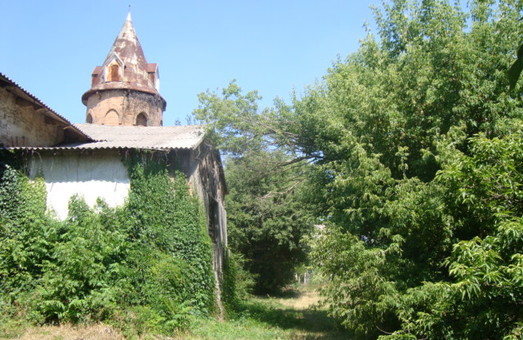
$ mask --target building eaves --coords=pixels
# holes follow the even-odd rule
[[[102,150],[115,149],[128,150],[132,149],[139,150],[150,150],[167,151],[181,149],[194,150],[202,143],[205,138],[205,127],[200,125],[161,127],[125,126],[112,126],[82,123],[74,126],[95,142],[67,144],[50,147],[11,147],[6,149],[15,150],[32,150],[36,151],[49,150]]]
[[[91,143],[80,143],[64,145],[60,146],[48,147],[0,147],[0,149],[8,150],[41,151],[56,151],[75,150],[82,151],[91,150],[143,150],[160,151],[183,150],[183,149],[190,150],[195,148],[192,146],[178,146],[174,147],[166,146],[143,146],[137,147],[135,146],[123,145],[112,142],[93,142]]]

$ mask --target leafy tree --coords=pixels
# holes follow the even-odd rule
[[[476,236],[456,242],[449,257],[445,261],[452,279],[439,282],[428,282],[412,289],[399,300],[398,307],[403,329],[395,333],[395,338],[403,338],[407,333],[417,337],[470,339],[475,338],[495,338],[516,339],[521,337],[523,316],[520,306],[523,299],[523,270],[522,253],[523,245],[522,202],[523,174],[522,170],[523,126],[520,120],[516,132],[490,139],[481,134],[470,139],[471,156],[466,155],[458,150],[453,150],[454,156],[444,162],[444,169],[438,174],[437,181],[448,184],[447,206],[464,210],[468,213],[467,221],[459,220],[455,222],[473,223],[476,229]],[[413,307],[423,305],[423,309]]]
[[[257,101],[261,99],[256,91],[251,91],[244,95],[234,79],[229,83],[227,87],[222,89],[221,96],[208,90],[207,92],[199,93],[198,98],[200,103],[198,108],[193,111],[193,115],[197,121],[202,122],[208,125],[208,134],[213,143],[224,153],[228,155],[240,157],[248,150],[253,151],[262,151],[267,145],[267,140],[265,137],[266,128],[263,122],[268,111],[264,110],[260,113]]]
[[[227,198],[229,239],[231,248],[242,253],[247,261],[246,268],[255,275],[255,293],[276,293],[293,279],[294,269],[306,260],[306,246],[302,241],[304,236],[310,234],[312,227],[311,216],[304,207],[300,199],[306,169],[301,166],[280,166],[289,158],[283,154],[275,151],[250,153],[240,158],[228,160],[226,168],[226,177],[229,188],[229,194]]]
[[[225,173],[229,191],[227,199],[229,242],[231,249],[243,255],[246,261],[246,269],[255,276],[255,293],[274,293],[280,291],[293,277],[294,269],[306,260],[306,247],[301,241],[304,235],[310,234],[313,223],[309,213],[300,199],[308,166],[298,158],[293,158],[289,152],[275,147],[277,138],[281,138],[284,130],[277,126],[275,118],[276,111],[267,109],[259,110],[257,102],[260,98],[255,90],[243,95],[237,83],[233,80],[222,92],[221,96],[208,91],[199,95],[200,105],[193,113],[197,120],[207,123],[210,136],[226,157]]]
[[[373,338],[380,334],[395,333],[397,337],[460,338],[484,337],[481,332],[493,338],[520,332],[521,315],[512,308],[522,299],[500,298],[509,291],[519,294],[513,283],[505,284],[507,291],[493,293],[486,278],[479,279],[471,274],[488,266],[504,282],[519,282],[503,268],[519,268],[519,249],[510,246],[503,261],[495,254],[504,252],[499,228],[509,228],[511,237],[517,244],[520,212],[517,208],[503,224],[498,214],[514,210],[513,205],[495,205],[492,199],[499,195],[501,201],[519,202],[503,190],[502,178],[518,187],[519,173],[505,171],[517,164],[517,157],[500,155],[499,167],[491,167],[481,162],[480,139],[486,147],[493,148],[496,140],[510,132],[518,134],[522,108],[521,99],[511,97],[506,73],[513,61],[514,43],[521,31],[521,4],[513,1],[488,2],[472,1],[468,12],[446,1],[396,1],[384,4],[376,13],[379,39],[371,36],[364,40],[358,52],[335,64],[320,84],[309,89],[306,95],[284,108],[280,118],[293,123],[287,124],[293,134],[299,135],[300,150],[316,161],[314,196],[309,199],[316,207],[316,213],[334,225],[318,243],[313,257],[330,280],[324,292],[332,315],[337,316],[345,326],[358,330],[361,335]],[[451,177],[451,170],[467,164],[476,176]],[[495,295],[500,305],[485,309],[485,315],[472,317],[473,312],[487,305]],[[469,297],[470,292],[479,297],[477,305]],[[472,202],[470,206],[459,203],[464,197]],[[467,188],[474,188],[470,195],[465,194]]]

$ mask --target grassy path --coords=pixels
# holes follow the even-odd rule
[[[209,321],[204,321],[184,338],[193,339],[267,339],[326,340],[351,339],[350,334],[337,329],[335,322],[328,317],[325,310],[316,307],[319,298],[316,291],[307,289],[289,292],[288,296],[281,298],[254,298],[246,302],[242,311],[225,322]]]

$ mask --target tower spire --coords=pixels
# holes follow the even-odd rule
[[[159,95],[159,76],[157,64],[148,64],[132,23],[130,10],[126,19],[107,56],[103,64],[94,70],[92,76],[92,84],[91,89],[82,96],[82,102],[88,107],[87,122],[91,118],[94,123],[100,121],[105,124],[104,120],[94,119],[94,116],[89,114],[90,106],[88,102],[92,94],[112,90],[123,90],[149,94],[157,97],[158,105],[160,108],[160,115],[154,119],[156,125],[161,125],[162,117],[162,113],[165,109],[166,104],[164,99]],[[128,125],[128,121],[136,123],[134,118],[125,119],[119,114],[118,124]],[[128,112],[124,115],[135,115],[135,113]],[[113,111],[122,111],[122,108],[120,108]],[[144,115],[151,117],[145,111]],[[144,96],[137,93],[136,96]],[[153,122],[149,118],[147,122]]]

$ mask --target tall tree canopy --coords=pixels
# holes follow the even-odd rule
[[[354,55],[335,64],[320,85],[312,88],[303,98],[296,99],[291,108],[294,132],[302,137],[303,149],[318,158],[316,210],[334,225],[319,243],[314,255],[331,281],[324,292],[332,314],[340,318],[343,324],[368,337],[391,333],[397,338],[496,338],[521,335],[522,272],[521,247],[523,232],[520,207],[521,169],[518,153],[522,113],[521,97],[511,97],[507,76],[521,32],[521,3],[514,1],[471,1],[469,11],[445,1],[410,1],[398,0],[382,6],[376,13],[379,38],[369,36]]]
[[[308,165],[293,158],[291,154],[274,147],[275,139],[274,110],[259,110],[258,105],[259,96],[255,90],[244,95],[237,83],[233,81],[219,94],[208,92],[199,94],[200,106],[193,113],[195,118],[208,124],[211,137],[225,155],[225,172],[230,194],[226,198],[228,217],[229,243],[233,251],[240,253],[246,261],[246,268],[255,278],[254,292],[261,294],[277,293],[293,280],[294,268],[305,262],[307,246],[302,241],[304,236],[310,234],[314,220],[301,199],[306,181]]]
[[[514,63],[521,37],[523,2],[511,0],[470,0],[467,7],[445,0],[390,0],[375,11],[377,32],[363,40],[358,51],[344,60],[337,61],[319,83],[309,87],[302,96],[297,96],[288,104],[276,100],[275,108],[250,115],[248,110],[235,115],[235,119],[210,121],[216,127],[280,149],[294,160],[307,159],[312,164],[307,174],[306,195],[299,196],[317,219],[327,224],[327,232],[319,238],[312,256],[329,281],[323,293],[331,314],[339,319],[343,325],[366,337],[453,339],[496,338],[516,339],[522,336],[523,314],[523,285],[522,162],[523,107],[521,99],[521,85],[509,80],[507,72]]]

